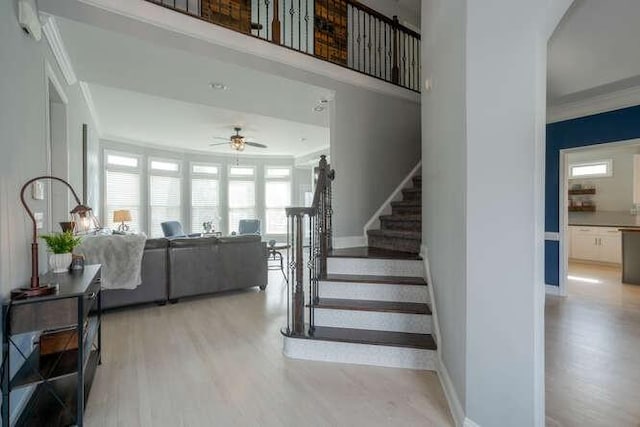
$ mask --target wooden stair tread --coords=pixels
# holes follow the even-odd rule
[[[422,205],[421,201],[417,200],[404,200],[400,201],[395,201],[391,202],[392,208],[393,206],[400,207],[422,207]]]
[[[418,231],[391,230],[383,229],[385,230],[376,229],[374,230],[367,230],[368,235],[376,236],[380,236],[394,238],[399,238],[415,240],[421,240],[422,236],[422,233]]]
[[[379,284],[402,285],[408,285],[427,286],[426,281],[421,277],[384,276],[370,275],[331,274],[330,274],[321,281],[332,282],[341,282],[362,283]]]
[[[378,218],[381,220],[390,221],[420,221],[422,220],[422,216],[417,214],[392,214],[390,215],[382,215]]]
[[[399,302],[387,301],[359,300],[345,299],[321,298],[318,303],[314,304],[314,308],[327,309],[363,311],[384,312],[389,313],[419,314],[430,315],[431,313],[428,304],[422,303]]]
[[[330,341],[350,343],[388,346],[432,350],[438,349],[431,334],[422,334],[382,331],[359,329],[343,328],[316,326],[312,336],[305,336],[305,338],[326,341]]]
[[[371,247],[351,247],[353,248],[333,249],[328,255],[329,258],[354,258],[377,259],[411,260],[422,260],[419,254],[382,249]]]

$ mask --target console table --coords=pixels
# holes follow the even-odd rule
[[[10,404],[12,393],[19,389],[31,386],[34,390],[16,418],[15,426],[54,426],[83,425],[83,416],[87,399],[97,367],[101,362],[101,318],[102,304],[100,274],[101,265],[86,265],[84,270],[58,274],[48,274],[41,277],[41,283],[57,284],[59,288],[54,295],[5,301],[2,306],[3,333],[2,341],[5,366],[2,375],[2,427],[10,426]],[[39,344],[27,351],[16,340],[15,335],[29,333],[35,335],[45,331],[69,330],[75,328],[75,334],[70,334],[62,350],[57,353],[41,355]],[[70,346],[71,341],[77,341]]]

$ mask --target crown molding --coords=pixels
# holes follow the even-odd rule
[[[97,132],[99,137],[102,137],[102,130],[100,122],[92,95],[89,86],[86,82],[81,81],[79,84],[80,89],[86,104],[95,126]]]
[[[547,114],[547,123],[553,123],[592,115],[634,106],[640,105],[640,85],[634,87],[588,98],[584,100],[555,105],[548,107]]]
[[[57,23],[54,17],[46,14],[41,14],[41,18],[44,22],[43,31],[61,71],[68,85],[72,85],[77,82],[77,78],[58,28]]]

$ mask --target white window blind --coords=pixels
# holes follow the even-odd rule
[[[229,232],[238,232],[238,224],[241,219],[256,219],[256,212],[255,181],[250,181],[230,180],[228,186],[228,202],[229,210],[228,214],[229,222]]]
[[[131,172],[106,170],[105,178],[105,202],[106,212],[105,223],[108,228],[115,228],[120,224],[114,224],[113,219],[113,211],[125,209],[130,211],[132,220],[129,224],[131,231],[140,231],[140,202],[141,198],[140,191],[140,174],[137,172]]]
[[[191,185],[191,227],[193,233],[203,232],[203,223],[211,221],[215,230],[220,231],[219,190],[219,182],[217,179],[205,178],[192,178]]]
[[[180,177],[152,175],[149,178],[149,204],[150,212],[149,216],[150,222],[150,233],[151,237],[163,237],[161,223],[167,221],[181,221],[181,181]]]
[[[291,183],[288,181],[266,181],[265,187],[266,229],[266,234],[286,234],[287,230],[286,228],[287,222],[285,208],[291,205]]]

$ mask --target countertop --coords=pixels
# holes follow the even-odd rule
[[[640,228],[640,216],[632,215],[628,212],[604,211],[598,211],[594,212],[569,212],[569,226],[587,226],[633,228]]]

